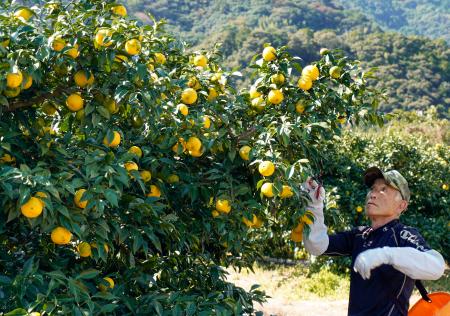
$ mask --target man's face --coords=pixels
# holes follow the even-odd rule
[[[399,216],[405,208],[406,210],[407,202],[399,197],[399,191],[390,186],[386,184],[385,180],[381,178],[376,179],[366,197],[366,201],[365,210],[368,217],[388,217]]]

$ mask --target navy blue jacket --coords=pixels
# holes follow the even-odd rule
[[[378,267],[371,271],[371,278],[365,281],[361,276],[352,269],[357,256],[362,252],[369,249],[383,247],[412,247],[421,251],[427,251],[431,249],[415,228],[406,226],[396,219],[374,230],[370,227],[366,226],[362,226],[349,231],[339,233],[329,236],[329,246],[324,254],[334,256],[352,256],[352,263],[350,283],[350,294],[348,310],[348,316],[407,316],[409,305],[409,299],[412,293],[415,281],[406,275],[390,266],[385,264]]]

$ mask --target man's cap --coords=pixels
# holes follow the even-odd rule
[[[376,179],[381,178],[385,180],[387,184],[394,188],[400,192],[403,199],[409,202],[410,198],[410,192],[407,180],[396,170],[390,170],[386,172],[381,171],[378,167],[370,167],[365,171],[364,176],[364,181],[367,186],[370,187],[372,186]]]

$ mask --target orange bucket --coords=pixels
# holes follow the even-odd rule
[[[436,292],[427,295],[431,300],[431,302],[428,302],[421,298],[421,299],[415,303],[408,312],[408,316],[450,316],[450,293],[442,292]]]

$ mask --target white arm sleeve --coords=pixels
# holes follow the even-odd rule
[[[324,253],[328,247],[329,243],[329,238],[327,232],[327,227],[324,223],[323,207],[316,207],[310,206],[307,208],[313,212],[315,218],[314,223],[310,225],[310,233],[308,237],[305,232],[303,237],[305,249],[312,255],[318,256]]]
[[[434,250],[425,251],[425,252],[409,247],[385,247],[388,253],[390,263],[394,268],[410,277],[410,278],[420,280],[437,280],[443,275],[445,268],[445,262],[441,254]]]

